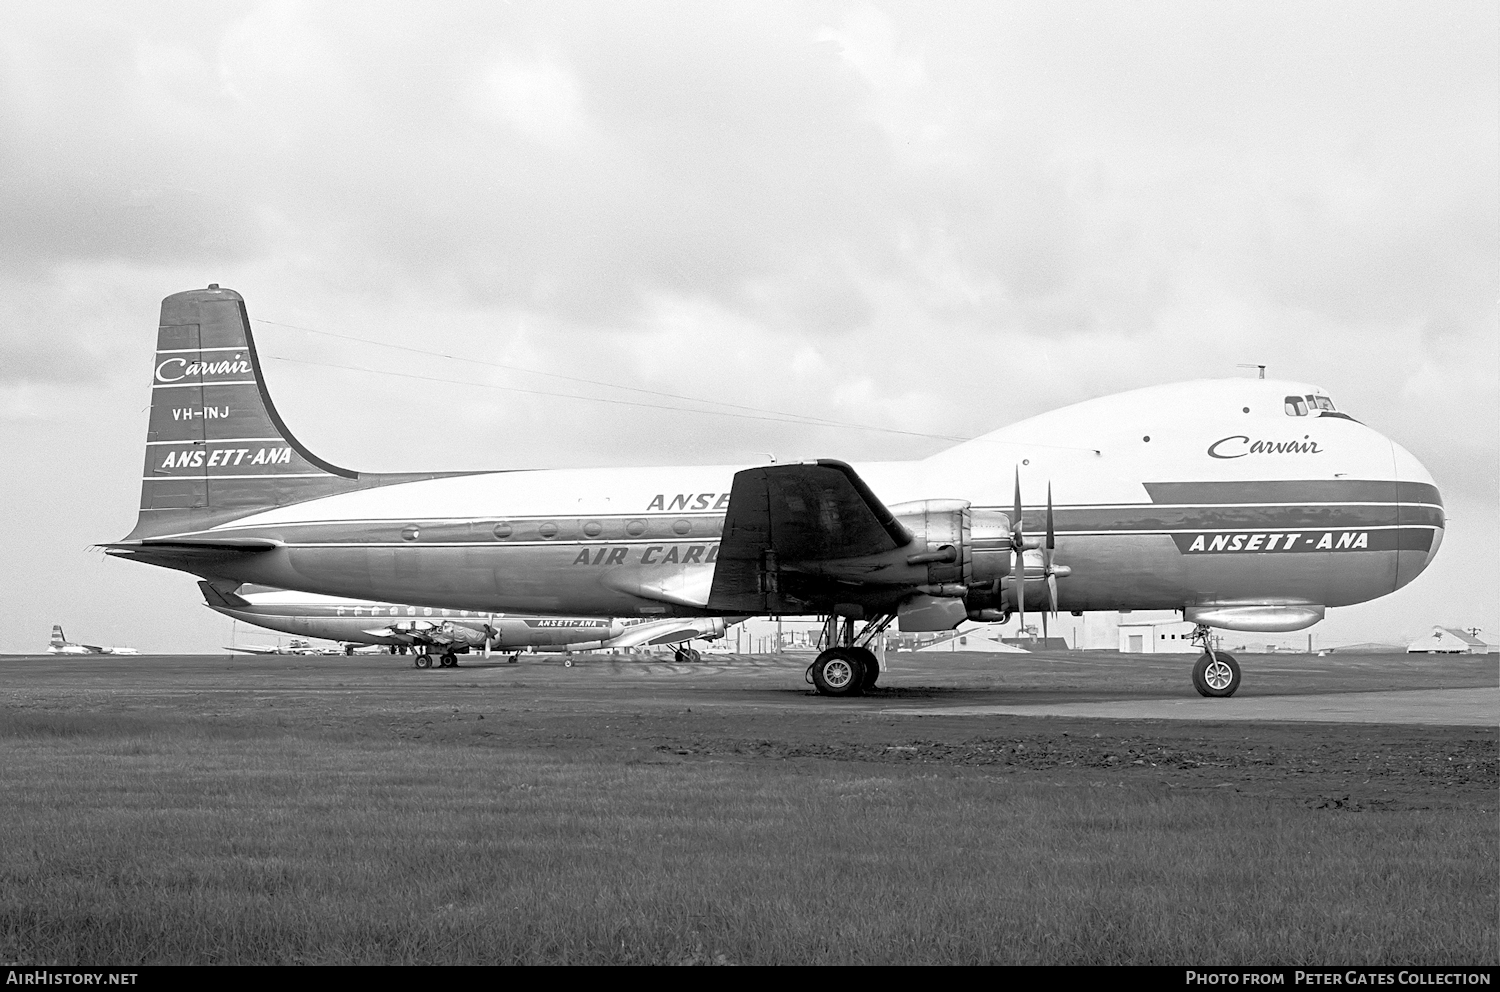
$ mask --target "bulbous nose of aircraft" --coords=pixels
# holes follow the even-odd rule
[[[1409,583],[1426,568],[1438,551],[1445,532],[1445,516],[1441,495],[1430,473],[1414,456],[1400,445],[1392,442],[1395,476],[1398,494],[1398,561],[1395,588],[1399,588]]]

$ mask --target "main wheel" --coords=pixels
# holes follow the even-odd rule
[[[689,649],[688,654],[690,661],[694,663],[701,663],[702,659],[701,653],[696,649]]]
[[[862,690],[865,676],[864,667],[857,653],[852,649],[837,647],[826,650],[817,656],[811,669],[814,686],[820,694],[838,697],[858,695]]]
[[[1224,652],[1216,652],[1211,656],[1205,652],[1194,665],[1192,672],[1193,683],[1199,694],[1208,697],[1228,697],[1233,695],[1241,684],[1241,671],[1233,656]]]
[[[415,662],[416,666],[420,668],[427,669],[432,666],[432,658],[429,653],[423,652],[416,655]]]
[[[457,656],[451,653],[444,653],[441,657],[440,663],[443,668],[457,667]]]
[[[571,657],[567,657],[564,661],[564,667],[574,667],[574,662]]]
[[[862,690],[872,689],[876,684],[880,674],[879,662],[873,651],[867,648],[859,647],[852,647],[846,649],[856,654],[863,668],[863,675]]]

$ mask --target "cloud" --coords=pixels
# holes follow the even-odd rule
[[[0,410],[52,431],[70,406],[91,422],[138,414],[156,305],[168,292],[216,281],[246,293],[252,316],[452,353],[455,361],[345,344],[271,324],[260,329],[282,410],[314,449],[359,468],[475,467],[834,456],[858,459],[920,456],[965,436],[1084,398],[1174,379],[1230,375],[1244,361],[1326,386],[1342,404],[1416,451],[1449,490],[1493,509],[1498,457],[1492,436],[1466,427],[1500,417],[1495,311],[1500,292],[1500,70],[1493,5],[1151,3],[740,4],[600,3],[390,5],[286,2],[125,6],[103,2],[0,6]],[[910,434],[657,410],[642,395],[481,365],[505,363]],[[328,368],[328,363],[379,367],[389,376]]]

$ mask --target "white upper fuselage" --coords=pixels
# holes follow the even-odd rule
[[[1433,479],[1409,453],[1370,428],[1334,411],[1296,413],[1288,398],[1325,395],[1309,383],[1232,378],[1165,385],[1095,399],[1040,415],[917,461],[860,463],[853,467],[886,507],[917,500],[953,499],[1009,512],[1018,478],[1027,533],[1036,535],[1049,485],[1057,518],[1057,559],[1072,571],[1057,584],[1061,609],[1179,608],[1191,604],[1276,603],[1343,605],[1387,594],[1419,573],[1442,540],[1443,513]],[[734,475],[748,466],[720,465],[498,472],[385,485],[255,512],[200,533],[207,537],[273,540],[281,547],[236,574],[241,579],[309,591],[484,611],[633,615],[694,612],[687,594],[654,594],[654,571],[712,570]]]

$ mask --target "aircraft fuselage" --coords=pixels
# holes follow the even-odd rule
[[[1426,471],[1402,447],[1345,415],[1292,415],[1285,398],[1316,393],[1307,384],[1254,380],[1220,380],[1161,386],[1089,401],[1025,421],[920,461],[858,464],[854,468],[888,506],[933,499],[967,500],[977,513],[1008,514],[1016,480],[1026,497],[1022,520],[1027,535],[1040,535],[1044,526],[1042,497],[1050,484],[1055,508],[1056,559],[1071,571],[1056,583],[1061,610],[1173,609],[1242,603],[1349,605],[1390,593],[1420,573],[1442,539],[1442,500]],[[226,564],[219,573],[244,581],[344,596],[490,612],[568,613],[607,616],[690,616],[723,612],[692,591],[693,575],[710,576],[717,561],[733,479],[747,465],[505,472],[436,478],[344,493],[259,512],[201,532],[203,537],[274,541],[275,549]],[[1008,535],[975,531],[971,544],[976,563],[995,555],[991,572],[1010,576]],[[879,610],[879,578],[849,598]],[[1041,587],[1032,581],[1025,595],[1040,607]]]

